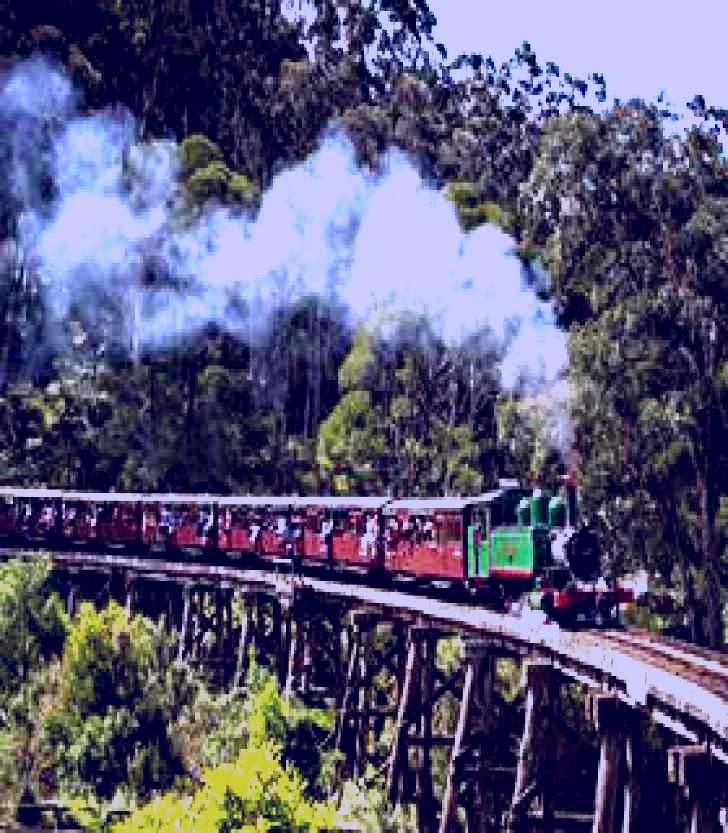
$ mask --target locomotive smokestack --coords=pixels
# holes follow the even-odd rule
[[[567,512],[567,526],[572,527],[576,526],[578,519],[577,492],[576,485],[576,477],[574,472],[569,473],[561,478],[566,502]]]

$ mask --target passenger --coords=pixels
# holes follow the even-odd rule
[[[303,526],[300,521],[296,521],[292,527],[292,544],[294,556],[301,556],[303,553]]]
[[[398,519],[398,525],[400,533],[401,538],[409,542],[412,532],[411,520],[409,516],[407,516],[402,519]]]
[[[423,533],[423,537],[424,541],[428,542],[433,542],[434,538],[434,524],[431,518],[427,518],[424,524]]]
[[[214,519],[214,514],[212,510],[209,510],[202,513],[202,543],[206,545],[212,534]]]
[[[373,558],[375,554],[378,531],[378,521],[375,514],[368,516],[366,523],[365,543],[366,556],[369,558]]]
[[[398,548],[399,536],[398,523],[396,518],[391,518],[388,523],[386,534],[387,542],[387,546],[389,550],[394,551]]]
[[[45,532],[51,529],[53,525],[53,518],[54,514],[53,507],[47,504],[43,506],[41,514],[41,527]]]
[[[291,526],[284,517],[282,525],[279,518],[278,530],[282,540],[284,556],[291,557],[295,556],[294,537],[294,530],[292,524]]]
[[[320,538],[322,546],[325,552],[328,552],[329,544],[332,542],[334,525],[332,517],[326,517],[323,521],[321,527]]]
[[[422,522],[420,518],[416,517],[413,522],[413,526],[412,535],[414,543],[418,545],[422,542],[423,538]]]
[[[253,552],[258,553],[259,551],[259,547],[261,528],[260,520],[256,517],[253,517],[249,527],[250,544]]]

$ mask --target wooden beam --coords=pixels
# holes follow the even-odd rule
[[[624,706],[612,693],[598,691],[588,693],[586,704],[587,716],[591,718],[600,737],[597,781],[595,791],[595,805],[592,829],[593,833],[614,833],[617,796],[620,782],[625,714]]]
[[[369,749],[371,692],[371,676],[370,672],[371,652],[376,621],[369,617],[365,620],[363,631],[360,636],[359,665],[357,679],[358,708],[355,723],[356,729],[354,739],[355,750],[353,775],[356,779],[364,775]]]
[[[642,751],[644,731],[644,720],[640,712],[633,712],[627,726],[625,737],[624,761],[625,765],[625,777],[623,789],[623,808],[622,833],[637,833],[641,830],[640,819],[640,781],[643,763],[642,756]]]
[[[687,801],[688,819],[686,833],[701,833],[717,829],[719,813],[718,787],[715,768],[707,744],[693,744],[684,746],[676,746],[668,749],[668,780],[682,789]]]
[[[516,778],[510,812],[509,829],[514,831],[523,829],[526,824],[530,804],[542,781],[542,759],[545,745],[553,741],[549,737],[544,735],[544,724],[549,730],[548,717],[544,723],[545,706],[549,705],[550,686],[549,682],[554,669],[551,664],[538,661],[525,662],[522,682],[527,688],[523,733],[519,750]]]
[[[603,733],[600,740],[597,782],[595,794],[595,803],[594,818],[592,828],[593,833],[614,833],[614,824],[621,755],[621,739],[616,732],[611,731]]]
[[[185,653],[187,632],[189,625],[190,603],[190,589],[186,585],[183,590],[183,606],[182,619],[179,636],[177,658],[178,662],[182,661]]]
[[[667,753],[668,767],[668,781],[686,789],[695,789],[705,784],[709,777],[709,756],[706,744],[692,744],[681,746],[674,746],[669,748]]]
[[[474,691],[475,673],[475,664],[471,661],[467,664],[463,689],[463,694],[449,767],[440,820],[439,833],[448,833],[455,813],[456,805],[456,794],[458,783],[458,770],[463,750],[465,734],[467,728]]]
[[[224,657],[224,601],[222,589],[217,588],[215,592],[215,655],[219,658]]]
[[[227,657],[231,655],[234,643],[233,636],[233,603],[234,591],[230,586],[225,593],[225,614],[224,645],[224,652]]]
[[[405,734],[407,727],[406,717],[409,709],[416,676],[417,654],[417,645],[413,639],[408,645],[404,679],[400,695],[391,752],[387,770],[386,793],[393,803],[397,801],[402,756],[405,751]]]
[[[433,798],[433,785],[431,760],[432,742],[433,689],[437,641],[437,635],[430,631],[420,635],[419,644],[421,654],[420,671],[420,696],[419,733],[422,743],[417,774],[417,796],[416,809],[418,830],[422,833],[430,833],[436,825],[436,813]]]
[[[239,690],[247,668],[248,655],[252,628],[251,615],[252,613],[250,603],[246,598],[241,620],[241,628],[237,653],[235,671],[233,679],[233,690]]]
[[[350,704],[354,694],[355,680],[359,662],[360,634],[358,628],[352,627],[348,630],[349,640],[348,638],[349,660],[341,703],[338,714],[335,748],[339,751],[343,751],[347,726],[349,719]]]
[[[284,699],[289,702],[293,695],[295,684],[296,662],[300,644],[300,633],[301,625],[300,620],[294,621],[293,611],[289,610],[285,620],[285,631],[287,635],[288,652],[285,678]]]

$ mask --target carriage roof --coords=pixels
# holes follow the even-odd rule
[[[64,500],[71,501],[101,503],[137,502],[143,500],[144,496],[136,493],[116,493],[112,492],[104,493],[73,491],[65,491],[61,493]]]
[[[65,491],[60,494],[64,500],[83,502],[106,503],[137,503],[192,504],[196,503],[203,504],[211,504],[216,502],[217,498],[211,495],[189,494],[156,494],[121,492],[109,492],[105,493],[72,491]]]
[[[220,499],[217,496],[209,494],[169,494],[149,494],[141,496],[142,501],[149,503],[176,504],[200,504],[209,505],[218,503]]]
[[[424,498],[418,499],[406,498],[391,501],[385,510],[388,512],[407,511],[416,514],[420,513],[424,514],[441,511],[461,511],[467,506],[473,503],[474,498],[450,497],[444,498]]]
[[[57,489],[39,488],[28,488],[0,487],[0,496],[11,496],[21,498],[57,498],[62,496],[62,491]]]
[[[226,496],[218,499],[219,505],[232,506],[299,508],[311,507],[316,508],[369,509],[375,510],[381,508],[389,499],[385,497],[357,497],[335,496]]]

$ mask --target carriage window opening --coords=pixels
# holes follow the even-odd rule
[[[450,543],[458,542],[461,537],[461,527],[460,518],[458,517],[449,516],[445,518],[443,526],[444,535],[443,536],[445,542]]]

